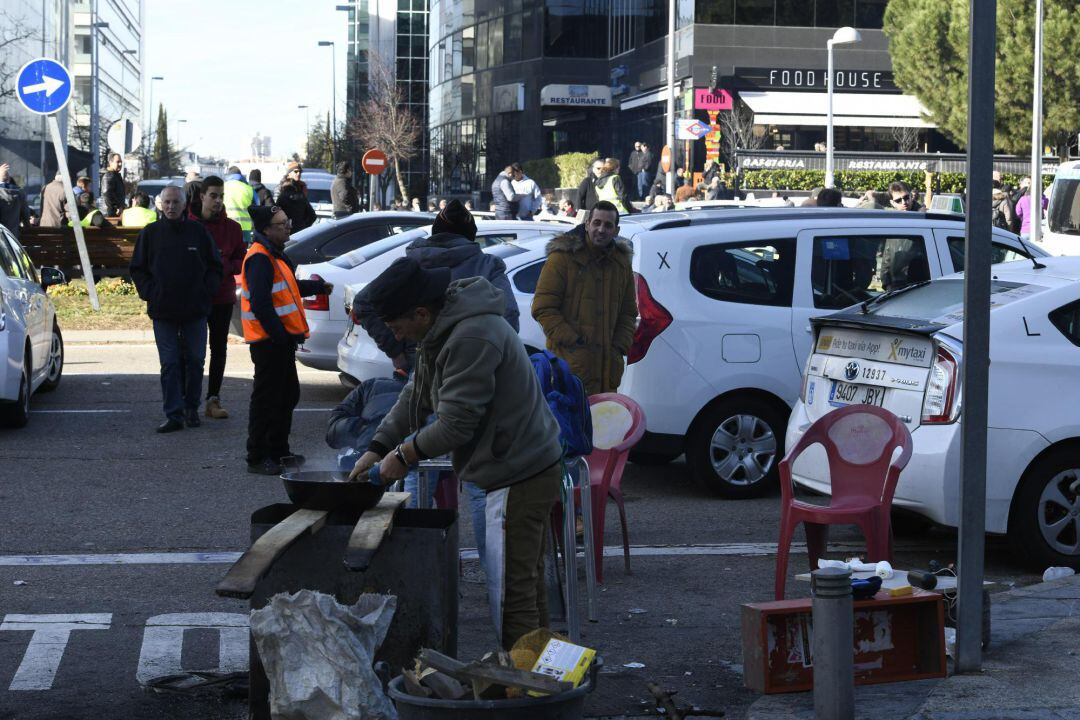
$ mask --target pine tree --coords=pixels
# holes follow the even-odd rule
[[[175,173],[178,162],[178,155],[170,143],[168,133],[167,113],[163,106],[159,104],[159,113],[155,132],[154,143],[151,155],[151,166],[156,172],[159,177],[169,176]]]

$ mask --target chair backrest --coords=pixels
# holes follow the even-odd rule
[[[910,433],[899,418],[885,409],[867,405],[850,405],[827,413],[813,423],[782,463],[782,491],[786,500],[791,497],[790,467],[801,453],[814,444],[824,446],[828,460],[832,499],[865,498],[885,503],[891,503],[899,473],[910,460],[912,443]],[[901,453],[894,459],[897,448]]]
[[[639,442],[644,433],[646,425],[644,412],[636,402],[626,396],[615,393],[602,393],[589,397],[593,426],[593,451],[587,458],[592,482],[603,482],[609,486],[613,483],[618,487],[621,483],[622,471],[627,461],[630,449]]]

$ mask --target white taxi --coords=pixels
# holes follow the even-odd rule
[[[1080,396],[1080,258],[1043,258],[1041,270],[1026,260],[992,266],[986,527],[989,533],[1007,533],[1020,558],[1038,568],[1054,565],[1080,566],[1080,419],[1076,398]],[[957,274],[925,282],[814,321],[814,347],[806,364],[802,392],[789,420],[786,441],[791,448],[813,422],[836,407],[857,403],[881,406],[898,415],[912,433],[913,455],[896,488],[894,506],[918,513],[940,524],[955,527],[959,522],[963,342],[963,277]],[[827,494],[830,490],[826,457],[822,451],[804,454],[796,463],[792,477],[796,485]]]

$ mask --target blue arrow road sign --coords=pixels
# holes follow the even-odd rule
[[[73,86],[69,72],[62,64],[49,58],[37,58],[25,64],[20,70],[16,78],[16,88],[18,99],[26,109],[35,114],[47,115],[55,113],[62,109],[71,99]]]

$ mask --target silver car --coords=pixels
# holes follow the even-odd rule
[[[22,427],[28,422],[30,397],[35,391],[51,391],[58,386],[62,374],[64,358],[63,340],[52,303],[46,293],[46,287],[67,281],[59,270],[46,267],[38,271],[21,245],[6,228],[0,226],[0,357],[5,362],[0,370],[0,424],[10,427]]]

